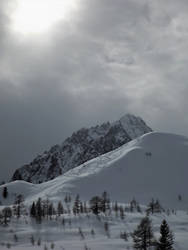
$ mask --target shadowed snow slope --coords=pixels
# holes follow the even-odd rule
[[[24,195],[27,202],[29,203],[39,197],[46,198],[56,201],[62,199],[66,193],[70,193],[74,195],[79,194],[83,200],[89,199],[94,195],[100,194],[105,190],[110,194],[111,200],[118,201],[127,202],[134,197],[142,204],[147,203],[152,198],[158,198],[165,207],[184,209],[188,207],[188,198],[187,194],[188,186],[188,138],[176,135],[163,133],[149,133],[132,141],[113,151],[89,161],[82,165],[69,171],[65,174],[45,183],[39,184],[31,184],[21,181],[17,181],[7,184],[9,196],[6,202],[10,204],[14,198],[14,193],[20,193]],[[178,195],[182,195],[182,201],[178,201]],[[0,188],[2,193],[3,185]]]

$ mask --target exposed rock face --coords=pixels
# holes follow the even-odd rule
[[[60,145],[56,145],[52,147],[49,151],[45,151],[42,155],[37,156],[31,163],[24,166],[16,170],[11,180],[23,180],[34,183],[39,183],[47,181],[53,179],[58,176],[73,168],[78,166],[83,163],[100,155],[108,152],[113,150],[130,141],[144,134],[152,131],[141,118],[133,115],[128,114],[124,116],[119,120],[113,123],[109,123],[109,122],[89,128],[90,129],[83,128],[72,134],[72,136],[68,138]]]

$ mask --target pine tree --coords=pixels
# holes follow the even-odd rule
[[[155,202],[153,198],[152,199],[150,203],[149,203],[147,211],[148,211],[149,214],[151,212],[153,215],[154,211],[154,206]]]
[[[137,204],[137,211],[138,213],[142,213],[142,212],[141,208],[139,204]]]
[[[3,224],[4,222],[4,225],[7,225],[10,220],[10,219],[12,215],[12,211],[10,207],[5,207],[4,209],[3,207],[2,214],[4,220]]]
[[[150,203],[149,202],[148,207],[146,211],[148,214],[150,213],[154,214],[152,213],[161,213],[163,210],[164,212],[164,210],[161,205],[159,201],[160,200],[156,200],[156,202],[153,198]]]
[[[139,249],[146,250],[151,246],[154,244],[154,238],[152,230],[151,221],[148,217],[144,217],[141,221],[137,228],[133,233],[132,235],[133,239],[134,245],[133,244],[134,249]]]
[[[64,209],[62,204],[60,200],[58,203],[57,210],[58,216],[59,216],[64,213]]]
[[[103,207],[101,208],[103,213],[105,213],[108,208],[109,210],[109,205],[110,201],[108,197],[108,195],[106,191],[104,191],[102,195],[101,206]]]
[[[102,208],[102,204],[101,206],[102,201],[101,197],[97,196],[94,196],[90,201],[90,208],[92,212],[96,215],[97,215],[101,212]]]
[[[82,202],[80,200],[80,213],[83,214],[84,212],[84,207]]]
[[[75,215],[80,213],[80,199],[78,193],[75,199],[73,208],[73,212]]]
[[[36,217],[36,207],[35,202],[33,202],[31,207],[30,212],[31,217]]]
[[[161,235],[158,243],[158,247],[157,250],[173,250],[173,243],[174,245],[173,235],[169,228],[168,224],[167,224],[166,220],[163,220],[163,221],[160,227],[160,233]]]
[[[87,203],[85,201],[83,207],[83,212],[86,213],[88,212]]]
[[[40,197],[37,201],[36,206],[36,218],[39,223],[41,222],[42,218],[42,210],[41,199]]]
[[[133,198],[130,203],[130,212],[134,212],[134,209],[138,208],[137,207],[137,201]]]
[[[48,198],[46,199],[42,201],[41,200],[42,212],[42,216],[47,218],[48,220],[49,210],[50,202]]]
[[[125,217],[125,216],[123,207],[121,205],[119,209],[120,213],[120,217],[123,221]]]
[[[3,189],[3,193],[2,194],[5,200],[8,196],[8,191],[7,187],[4,187]]]
[[[16,211],[17,218],[20,218],[21,214],[21,208],[20,203],[18,206],[17,204]]]
[[[116,200],[114,207],[114,210],[117,218],[118,215],[119,207],[117,202]]]
[[[53,203],[50,203],[49,207],[48,208],[48,214],[50,217],[51,218],[54,213],[54,210]]]

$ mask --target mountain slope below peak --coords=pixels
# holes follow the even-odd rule
[[[141,118],[133,115],[127,114],[117,121],[112,123],[107,122],[99,126],[92,127],[88,129],[87,128],[83,128],[72,134],[72,136],[66,139],[61,145],[57,145],[53,146],[50,150],[45,152],[37,157],[29,164],[25,165],[21,168],[17,169],[13,175],[12,180],[23,180],[34,183],[41,183],[53,179],[58,176],[65,173],[69,170],[82,164],[85,162],[103,154],[111,151],[134,139],[139,136],[152,131],[145,123]]]
[[[102,155],[83,164],[78,167],[73,169],[51,181],[33,186],[31,192],[26,194],[26,201],[30,202],[40,197],[51,199],[55,201],[62,200],[66,193],[74,195],[79,194],[83,199],[88,200],[95,195],[100,195],[103,191],[107,191],[114,202],[116,200],[124,202],[128,202],[134,197],[141,203],[148,203],[152,198],[159,199],[164,206],[167,207],[182,209],[187,209],[188,203],[187,191],[188,187],[187,177],[188,175],[188,169],[187,165],[188,159],[188,138],[176,135],[161,133],[148,133],[107,154]],[[15,191],[19,182],[14,182],[6,185],[12,193],[12,187]],[[182,198],[182,202],[177,199],[180,194]]]

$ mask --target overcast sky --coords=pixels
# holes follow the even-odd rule
[[[30,162],[35,156],[55,144],[60,143],[74,131],[82,127],[86,127],[110,120],[111,121],[118,119],[127,112],[141,116],[149,126],[158,131],[171,132],[188,136],[188,118],[187,114],[188,98],[188,0],[180,0],[76,0],[76,7],[70,11],[68,17],[57,22],[45,32],[24,34],[14,31],[11,16],[14,9],[11,4],[18,0],[0,0],[0,165],[1,173],[0,180],[9,179],[15,169],[26,163]]]

